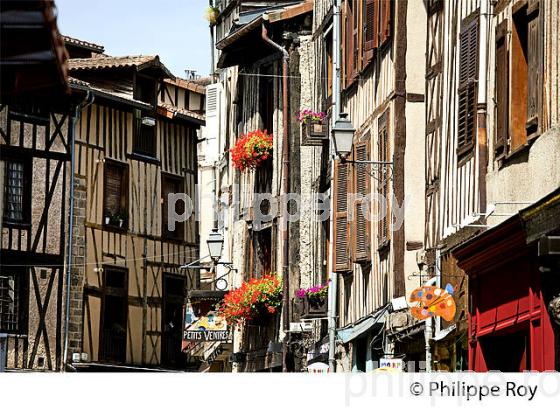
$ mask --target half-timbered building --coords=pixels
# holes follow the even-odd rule
[[[215,26],[217,82],[208,87],[208,93],[215,92],[217,96],[216,126],[219,154],[215,159],[216,193],[218,200],[218,227],[225,235],[224,259],[232,263],[234,269],[228,277],[229,289],[238,287],[244,282],[270,272],[283,279],[283,311],[267,323],[248,323],[234,333],[233,371],[259,371],[300,370],[305,368],[308,349],[326,336],[326,320],[318,320],[311,335],[290,331],[290,323],[296,323],[306,315],[297,307],[296,290],[326,283],[326,255],[328,232],[324,228],[329,225],[314,222],[312,205],[317,193],[327,190],[325,180],[328,161],[328,143],[323,140],[305,141],[301,124],[295,120],[300,110],[318,108],[312,106],[316,65],[311,38],[313,1],[285,2],[217,1],[220,12]],[[273,158],[258,169],[242,173],[234,169],[227,149],[232,147],[241,135],[260,128],[273,134]],[[257,209],[256,195],[268,195],[280,205],[283,193],[301,194],[300,218],[286,224],[286,216],[272,206]],[[326,310],[318,318],[326,319]],[[258,214],[265,217],[259,221]]]
[[[73,183],[74,196],[70,304],[69,342],[72,364],[77,369],[103,368],[109,366],[185,368],[187,360],[181,351],[184,307],[187,288],[196,286],[196,277],[179,268],[198,258],[198,229],[194,214],[187,220],[179,218],[195,208],[197,173],[196,149],[198,128],[204,123],[202,90],[192,91],[191,84],[173,76],[156,56],[136,56],[116,57],[98,55],[93,58],[83,57],[69,59],[73,89],[86,91],[90,97],[88,104],[81,109],[75,132]],[[186,199],[178,198],[174,195],[187,195]]]
[[[423,196],[421,173],[423,169],[424,90],[423,79],[418,70],[423,64],[425,33],[425,8],[420,2],[393,1],[347,1],[341,2],[341,111],[347,113],[355,129],[353,151],[347,163],[336,159],[332,186],[334,211],[332,270],[337,277],[337,345],[336,349],[337,371],[369,371],[375,368],[382,357],[399,357],[416,366],[423,358],[422,325],[404,312],[388,313],[393,299],[406,296],[423,281],[416,260],[416,252],[422,247],[424,211],[417,203]],[[332,18],[322,2],[316,2],[317,19],[325,21],[318,26],[316,46],[325,59],[332,59],[332,34],[329,22]],[[379,165],[353,163],[352,161],[378,161]],[[322,87],[330,91],[327,83]],[[370,198],[369,203],[360,198]]]
[[[479,0],[451,2],[428,1],[428,37],[426,55],[426,224],[425,248],[428,266],[444,285],[448,282],[455,286],[458,308],[455,320],[438,325],[442,332],[434,346],[436,367],[445,370],[463,370],[467,368],[474,370],[545,370],[554,368],[554,328],[546,307],[558,294],[558,283],[538,268],[548,263],[538,262],[538,257],[546,250],[550,234],[558,229],[558,224],[549,219],[555,208],[553,191],[560,186],[556,164],[559,160],[557,73],[558,61],[558,4],[545,1],[496,1]],[[538,251],[538,240],[544,241]]]
[[[28,1],[3,4],[0,14],[1,33],[0,140],[0,300],[0,370],[9,369],[61,370],[62,366],[64,340],[63,331],[67,244],[70,167],[72,144],[72,125],[75,119],[74,108],[81,98],[71,99],[66,75],[68,56],[57,28],[53,1]]]

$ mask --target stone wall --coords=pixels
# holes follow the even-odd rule
[[[72,245],[72,259],[70,287],[70,316],[68,325],[69,341],[69,345],[68,358],[71,359],[73,353],[77,353],[82,351],[83,304],[83,294],[85,267],[85,242],[86,232],[85,223],[86,201],[86,178],[76,176],[74,182],[74,213]]]

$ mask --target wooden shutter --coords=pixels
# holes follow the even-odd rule
[[[378,0],[379,17],[378,19],[379,23],[378,32],[378,42],[380,47],[390,38],[391,30],[391,12],[392,0]]]
[[[335,168],[334,192],[335,198],[334,204],[335,208],[334,235],[334,271],[339,272],[346,272],[350,270],[349,245],[348,236],[349,238],[348,223],[348,199],[347,195],[348,191],[349,167],[349,163],[338,163]]]
[[[360,36],[360,1],[353,0],[352,3],[352,50],[353,54],[352,77],[355,78],[360,70],[361,49]]]
[[[385,208],[385,217],[380,220],[378,218],[378,245],[382,245],[389,240],[390,212],[389,185],[389,179],[386,173],[380,173],[378,180],[378,194],[382,196],[386,199]],[[388,120],[388,114],[386,113],[379,119],[378,126],[378,161],[382,161],[384,162],[388,161],[389,155]]]
[[[527,99],[527,116],[526,127],[528,139],[535,136],[539,133],[539,115],[542,104],[542,100],[543,54],[543,37],[540,33],[541,20],[538,0],[531,0],[529,4],[527,12],[527,43],[528,65],[527,90],[528,94]]]
[[[354,185],[356,188],[356,192],[359,196],[357,201],[354,202],[353,219],[353,242],[354,260],[359,261],[370,260],[370,218],[366,218],[364,213],[370,209],[367,197],[370,192],[370,178],[367,165],[356,164],[354,167]],[[355,160],[360,161],[368,161],[370,156],[369,153],[369,136],[366,140],[355,145]]]
[[[507,146],[509,127],[509,111],[508,107],[509,101],[509,56],[507,40],[507,31],[508,21],[504,20],[498,26],[496,30],[496,78],[495,82],[496,102],[496,124],[495,155],[497,159],[507,153]]]
[[[354,28],[353,19],[353,13],[352,9],[351,0],[347,0],[346,4],[345,13],[345,31],[345,45],[346,49],[345,56],[345,65],[344,63],[345,70],[346,82],[346,86],[348,86],[353,82],[354,74],[354,45],[353,26]]]
[[[124,194],[124,188],[125,168],[121,166],[108,162],[107,161],[105,168],[105,190],[104,195],[105,202],[104,206],[105,210],[105,216],[110,216],[126,210],[126,197]]]
[[[458,105],[458,130],[457,153],[460,156],[470,151],[474,146],[476,131],[476,87],[478,60],[478,19],[476,15],[472,15],[469,22],[463,25],[460,35],[459,76]]]
[[[183,184],[183,180],[180,178],[172,175],[162,174],[162,219],[162,232],[164,237],[178,239],[182,239],[183,237],[185,222],[176,222],[174,231],[170,231],[168,228],[168,194],[184,193]],[[178,216],[184,213],[185,207],[184,201],[178,200],[175,204],[175,211]]]
[[[364,50],[365,54],[364,58],[366,62],[366,64],[372,59],[374,50],[377,46],[377,32],[376,9],[379,3],[375,0],[365,0],[364,11],[363,15],[364,21],[363,25],[364,29],[363,37],[364,39]]]

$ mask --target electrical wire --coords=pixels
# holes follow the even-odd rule
[[[120,259],[119,258],[119,262],[129,262],[142,261],[146,259],[151,259],[168,256],[177,255],[185,252],[184,250],[179,252],[166,253],[136,258]],[[36,264],[2,264],[3,267],[37,267],[41,268],[46,267],[57,267],[66,266],[63,264]],[[96,261],[94,262],[76,263],[69,266],[74,267],[81,267],[91,265],[100,265],[106,263],[105,261]],[[196,261],[198,258],[192,258],[186,262]],[[158,262],[157,260],[152,262]]]

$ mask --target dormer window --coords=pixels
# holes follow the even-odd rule
[[[134,109],[134,118],[135,122],[134,131],[134,152],[145,156],[156,157],[156,123],[155,116],[157,91],[156,88],[157,81],[151,77],[141,75],[137,73],[135,76],[134,89],[134,99],[150,105],[152,108],[140,109]]]
[[[138,74],[136,74],[135,84],[134,89],[134,97],[135,99],[151,105],[155,105],[156,101],[156,82],[153,78],[145,76]]]

